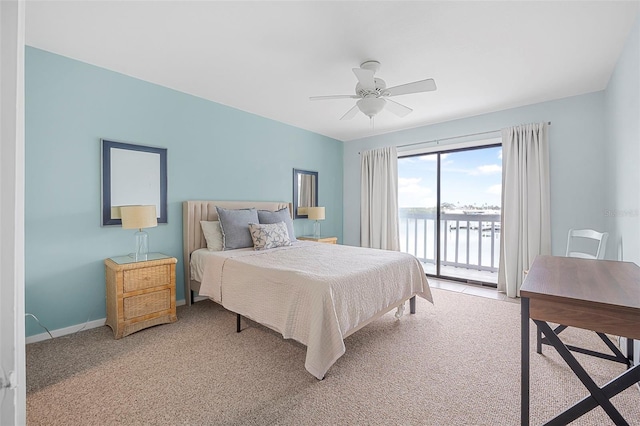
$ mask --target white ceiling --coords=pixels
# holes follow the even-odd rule
[[[452,2],[448,1],[340,1],[230,2],[214,1],[26,1],[26,40],[27,44],[344,141],[382,133],[440,122],[604,89],[639,9],[639,1],[495,1]],[[373,130],[369,119],[360,113],[350,121],[338,120],[356,102],[352,99],[309,101],[310,96],[353,93],[356,81],[351,69],[372,58],[383,63],[377,75],[390,86],[434,77],[438,91],[400,96],[392,98],[415,110],[403,119],[385,111],[376,116]]]

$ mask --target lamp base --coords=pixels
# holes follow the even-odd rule
[[[133,256],[136,261],[146,261],[148,258],[148,233],[140,229],[139,231],[135,233],[136,242],[135,243],[135,250]]]
[[[314,223],[314,227],[313,234],[314,238],[320,238],[321,234],[321,226],[320,222],[316,220]]]

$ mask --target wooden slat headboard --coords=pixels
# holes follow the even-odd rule
[[[188,306],[192,303],[192,291],[199,291],[200,283],[196,281],[191,280],[190,267],[190,256],[192,252],[198,249],[206,247],[206,241],[202,232],[200,220],[211,221],[218,220],[216,206],[228,209],[255,208],[261,210],[268,210],[275,211],[288,207],[291,214],[293,215],[293,208],[292,203],[280,202],[250,201],[183,201],[183,260],[185,295],[185,301]]]

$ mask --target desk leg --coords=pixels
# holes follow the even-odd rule
[[[521,426],[529,426],[530,392],[530,355],[529,351],[530,347],[530,339],[529,298],[523,297],[521,299]]]
[[[622,416],[609,400],[610,396],[598,386],[579,363],[569,350],[546,322],[538,320],[534,320],[534,322],[571,369],[588,390],[595,403],[591,408],[586,405],[582,407],[586,411],[575,410],[568,410],[558,416],[551,421],[546,425],[565,425],[598,405],[602,407],[616,425],[629,425]],[[569,415],[569,411],[571,411],[570,416],[574,418],[570,420],[566,418]]]
[[[626,352],[627,352],[628,367],[629,369],[633,367],[634,365],[634,340],[629,338],[626,339],[627,343],[627,348]],[[638,361],[640,360],[635,360]]]
[[[598,402],[590,395],[589,395],[553,419],[546,423],[546,425],[566,425],[572,422],[584,414],[598,406]],[[612,398],[629,387],[640,381],[640,364],[631,370],[627,370],[622,374],[602,387],[602,391],[607,398]],[[617,424],[628,425],[628,423],[615,423]]]
[[[538,326],[536,329],[537,341],[536,347],[536,351],[538,354],[542,354],[542,333]]]

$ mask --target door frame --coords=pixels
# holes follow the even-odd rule
[[[468,151],[479,149],[501,147],[502,143],[501,138],[493,138],[485,140],[465,142],[461,144],[451,145],[447,147],[443,146],[414,150],[407,152],[398,152],[398,159],[417,157],[427,155],[436,155],[436,225],[435,236],[436,240],[435,263],[436,274],[427,273],[426,276],[462,282],[468,282],[471,280],[441,274],[441,267],[440,263],[441,255],[441,174],[441,155],[445,154]],[[473,280],[473,283],[488,287],[497,288],[497,284],[481,281]]]
[[[24,179],[25,162],[24,157],[24,109],[25,0],[2,0],[0,6],[0,92],[0,203],[2,207],[0,211],[0,343],[0,372],[2,387],[0,391],[0,424],[13,425],[26,424],[26,387],[24,297]]]

